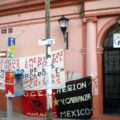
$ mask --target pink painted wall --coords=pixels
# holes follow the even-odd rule
[[[98,0],[92,1],[92,2],[88,0],[89,1],[85,3],[85,15],[88,16],[94,16],[92,15],[96,16],[100,15],[98,16],[110,15],[118,13],[119,15],[120,11],[120,6],[119,8],[120,4],[120,0]]]
[[[120,6],[120,0],[113,0],[115,1],[111,0],[98,0],[96,1],[91,1],[93,2],[90,1],[86,2],[85,6],[86,10],[94,10],[101,9],[105,9],[110,8],[108,9],[118,7]]]
[[[45,37],[45,32],[44,13],[45,15],[44,10],[40,10],[42,11],[37,11],[33,12],[20,14],[9,16],[2,17],[0,20],[0,28],[6,27],[8,23],[9,25],[9,26],[13,28],[13,33],[12,33],[9,35],[16,38],[16,51],[15,56],[17,57],[21,57],[35,55],[42,53],[45,53],[45,46],[39,46],[38,44],[38,40],[40,39],[44,39]],[[81,26],[82,28],[82,21],[80,18],[79,14],[79,10],[78,6],[71,6],[69,7],[63,7],[61,12],[61,8],[54,9],[53,7],[51,10],[51,38],[54,38],[55,40],[55,44],[52,48],[54,49],[52,50],[62,49],[60,48],[64,49],[64,42],[62,33],[59,27],[58,20],[59,19],[61,15],[65,15],[70,19],[69,22],[68,30],[69,34],[69,49],[67,50],[65,50],[65,67],[67,71],[74,71],[81,74],[82,76],[82,66],[81,68],[82,60],[81,50],[82,44],[82,31]],[[0,44],[1,46],[1,50],[6,50],[6,48],[7,34],[0,34],[1,38]],[[59,17],[57,16],[60,15]]]
[[[69,20],[68,32],[69,34],[69,48],[67,51],[65,48],[65,67],[66,71],[68,71],[78,73],[82,76],[86,71],[86,35],[86,29],[85,24],[87,23],[84,23],[84,28],[83,26],[83,22],[81,17],[80,16],[80,5],[78,2],[78,5],[64,6],[55,8],[51,8],[51,38],[55,38],[55,45],[52,47],[54,51],[55,50],[59,49],[64,48],[63,36],[59,27],[58,20],[59,19],[61,15],[65,15]],[[43,46],[39,46],[38,44],[38,40],[41,39],[45,38],[45,31],[44,14],[44,10],[40,10],[42,11],[33,11],[29,13],[25,13],[17,14],[9,16],[5,16],[0,18],[0,30],[8,25],[13,28],[13,32],[9,35],[16,38],[16,51],[15,55],[16,57],[20,57],[36,55],[43,53],[45,53],[45,47]],[[119,15],[120,4],[120,0],[101,0],[97,1],[87,2],[85,4],[85,18],[97,17],[96,26],[96,31],[97,37],[96,41],[97,55],[98,77],[99,84],[98,87],[98,95],[94,96],[93,97],[94,111],[94,115],[92,119],[93,120],[119,120],[120,118],[120,117],[116,116],[110,116],[112,115],[107,116],[103,114],[102,109],[103,104],[102,99],[103,92],[102,87],[102,49],[100,49],[102,46],[102,39],[107,29],[112,25],[112,21],[114,21],[113,23],[115,24],[116,19]],[[1,34],[0,32],[0,49],[1,51],[6,50],[6,48],[7,34]],[[106,25],[109,26],[108,28],[105,28]],[[100,9],[102,9],[102,13],[101,11]]]

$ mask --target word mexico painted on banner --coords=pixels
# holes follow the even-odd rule
[[[0,59],[0,89],[4,89],[5,74],[5,70],[7,69],[11,71],[13,71],[18,70],[18,69],[23,71],[24,76],[23,81],[24,90],[41,90],[46,89],[46,82],[45,78],[46,72],[46,62],[45,55],[41,54],[42,55],[28,57],[8,59]],[[61,49],[53,52],[52,57],[52,63],[51,68],[52,66],[52,72],[51,76],[52,80],[52,87],[53,89],[57,89],[65,87],[65,79],[64,62],[64,51]]]
[[[57,89],[56,91],[56,95],[57,111],[57,116],[61,118],[84,119],[90,119],[92,114],[92,89],[91,78],[89,77],[84,77],[86,78],[77,79],[79,80],[70,81],[66,83],[66,87],[62,89]]]

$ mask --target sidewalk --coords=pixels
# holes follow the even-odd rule
[[[25,116],[24,114],[20,113],[13,113],[13,119],[11,120],[47,120],[47,118],[39,117],[35,117]],[[2,111],[0,111],[0,120],[8,120],[7,117],[7,113]],[[65,119],[61,118],[63,119],[53,118],[53,120],[68,120],[70,119]],[[70,120],[72,120],[71,118]],[[74,118],[74,120],[75,120],[75,119]]]

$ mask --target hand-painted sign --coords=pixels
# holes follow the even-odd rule
[[[46,73],[46,62],[45,55],[41,54],[42,55],[28,57],[20,58],[4,59],[0,59],[0,89],[4,89],[5,71],[6,69],[12,71],[14,71],[18,69],[22,71],[23,73],[23,82],[24,90],[41,90],[46,89],[46,81],[45,77]],[[65,87],[65,78],[64,61],[64,51],[61,49],[53,52],[52,57],[52,63],[51,68],[52,66],[52,72],[51,76],[52,80],[52,87],[53,89],[57,89]]]
[[[61,118],[76,119],[88,119],[91,117],[92,113],[92,89],[91,78],[89,77],[85,77],[87,78],[83,78],[76,80],[67,82],[66,85],[67,86],[63,89],[61,89],[53,90],[53,111],[52,115],[55,117]],[[46,92],[44,91],[26,91],[25,90],[24,95],[22,98],[22,103],[23,113],[30,116],[35,116],[46,117]],[[35,102],[35,100],[36,101],[36,105]],[[39,104],[37,104],[38,103],[39,101]]]
[[[60,118],[77,119],[89,119],[91,117],[92,113],[92,95],[91,78],[89,77],[85,77],[87,78],[82,78],[74,81],[70,81],[66,83],[66,88],[62,89],[60,89],[56,90],[56,100],[58,104],[57,109],[57,116]]]

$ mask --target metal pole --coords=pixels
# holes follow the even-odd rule
[[[46,79],[47,83],[46,90],[46,95],[47,101],[46,99],[47,105],[47,120],[52,120],[52,87],[51,72],[51,45],[50,44],[48,45],[47,43],[46,48],[46,59],[47,63],[46,70]],[[45,0],[45,37],[46,41],[48,39],[50,39],[50,0]]]
[[[12,112],[13,107],[12,109],[12,104],[13,98],[8,96],[7,97],[7,120],[13,120],[12,117],[13,119],[12,115],[13,117],[13,110]],[[7,37],[9,37],[9,26],[7,26]],[[7,61],[9,59],[7,55]],[[6,70],[8,71],[8,67]],[[7,43],[7,42],[6,41],[6,43]],[[8,51],[8,48],[7,49]]]
[[[14,98],[10,97],[7,97],[7,120],[14,120],[12,118],[13,114],[12,109],[12,99]]]

